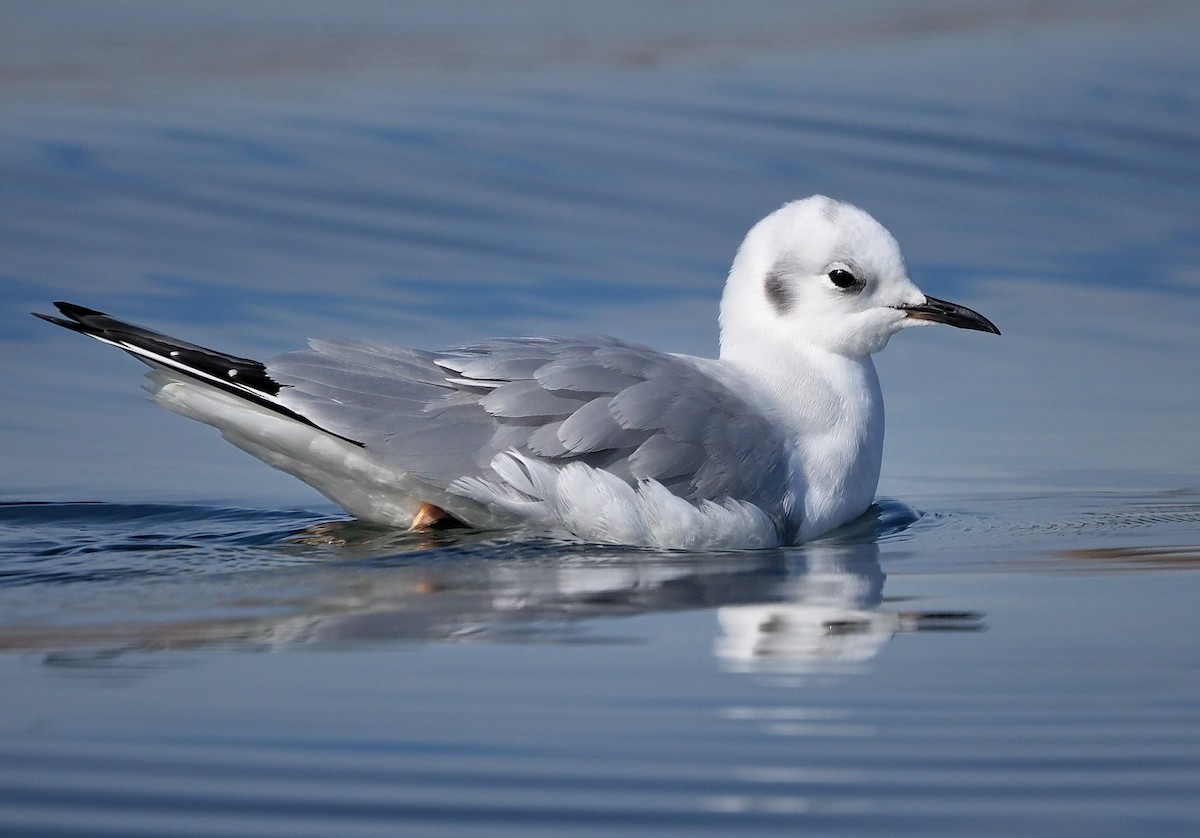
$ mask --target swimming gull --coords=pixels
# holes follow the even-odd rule
[[[431,352],[367,341],[311,340],[310,347],[259,363],[178,340],[73,304],[55,303],[63,317],[36,316],[123,349],[151,367],[147,387],[154,402],[217,428],[229,441],[273,466],[302,479],[359,519],[420,530],[449,524],[491,529],[515,527],[588,541],[672,549],[739,549],[797,543],[821,535],[863,514],[872,503],[879,479],[884,431],[882,395],[871,356],[905,327],[935,323],[1000,334],[990,321],[970,309],[924,295],[910,280],[898,244],[887,230],[860,208],[822,196],[783,205],[752,228],[735,255],[720,305],[720,354],[718,360],[670,354],[616,338],[533,337],[497,339]]]

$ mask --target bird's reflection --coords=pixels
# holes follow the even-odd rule
[[[725,605],[717,610],[721,634],[715,645],[716,655],[732,668],[744,670],[769,670],[777,668],[809,667],[826,663],[852,664],[874,657],[894,632],[895,614],[880,610],[885,576],[878,560],[878,546],[873,543],[809,544],[797,558],[776,602]]]
[[[964,611],[893,611],[882,608],[885,576],[880,565],[877,542],[830,541],[807,545],[796,559],[776,602],[723,606],[717,610],[721,634],[715,645],[715,654],[735,671],[792,672],[848,671],[877,655],[895,633],[928,630],[976,630],[981,627],[980,615]]]
[[[5,632],[7,648],[59,649],[46,662],[67,667],[112,659],[112,650],[153,650],[218,645],[237,648],[323,647],[404,642],[488,640],[555,642],[606,642],[592,633],[604,618],[690,609],[713,609],[717,616],[716,657],[732,669],[752,671],[858,664],[875,656],[895,632],[928,628],[974,628],[979,622],[972,614],[894,612],[882,608],[885,577],[879,561],[878,532],[903,526],[904,511],[878,505],[852,528],[802,548],[703,555],[573,547],[559,543],[493,543],[485,535],[437,534],[419,539],[349,523],[325,525],[297,534],[288,547],[307,560],[290,569],[230,575],[206,591],[224,611],[223,616],[183,617],[166,621],[35,627]]]

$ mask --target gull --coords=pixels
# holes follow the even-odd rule
[[[969,308],[924,295],[910,279],[898,243],[880,223],[856,206],[818,195],[786,204],[753,226],[736,253],[720,303],[718,359],[666,353],[613,337],[528,337],[495,339],[431,352],[370,341],[310,340],[309,348],[258,362],[187,343],[70,303],[54,303],[63,317],[35,315],[123,350],[150,366],[146,386],[154,403],[217,428],[227,440],[268,464],[302,479],[358,519],[416,530],[455,525],[484,529],[516,528],[580,541],[679,550],[751,549],[802,543],[860,517],[874,500],[880,474],[884,428],[883,398],[871,356],[903,328],[939,323],[999,335],[992,322]]]

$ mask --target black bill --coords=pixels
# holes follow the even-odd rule
[[[924,303],[915,305],[901,305],[897,307],[909,317],[953,326],[966,329],[982,331],[999,335],[1000,331],[993,323],[980,314],[966,307],[942,300],[927,296]]]

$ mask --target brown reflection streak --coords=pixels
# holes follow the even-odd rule
[[[1147,568],[1176,569],[1191,569],[1200,568],[1200,546],[1177,546],[1173,547],[1144,547],[1094,548],[1059,551],[1053,555],[1073,561],[1099,562],[1111,566],[1104,569],[1114,569],[1143,570]],[[1118,565],[1128,565],[1124,569]]]
[[[254,636],[253,632],[263,621],[244,619],[200,620],[175,623],[90,625],[77,627],[33,626],[0,626],[0,651],[23,651],[104,646],[127,644],[142,651],[197,648]]]

